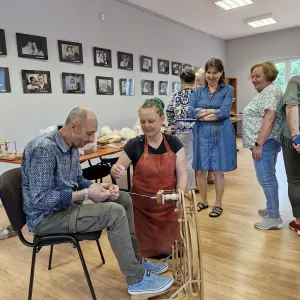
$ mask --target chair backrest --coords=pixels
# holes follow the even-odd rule
[[[20,231],[26,223],[26,217],[22,205],[22,175],[21,168],[16,168],[7,171],[3,173],[0,177],[0,197],[4,207],[12,226],[15,231]]]

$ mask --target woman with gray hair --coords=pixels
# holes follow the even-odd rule
[[[195,73],[196,77],[195,87],[203,86],[205,83],[205,69],[203,68],[201,68]],[[213,173],[212,171],[208,171],[207,176],[207,183],[210,184],[214,184],[214,178]]]

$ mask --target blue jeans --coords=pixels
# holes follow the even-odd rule
[[[261,160],[254,160],[254,164],[258,181],[262,187],[267,201],[266,207],[267,209],[267,213],[268,217],[273,218],[280,217],[279,208],[278,183],[276,176],[276,168],[277,156],[281,149],[280,145],[275,139],[271,139],[266,141],[263,147],[261,158]]]

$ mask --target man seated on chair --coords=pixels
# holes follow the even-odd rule
[[[166,272],[168,268],[167,263],[153,263],[144,259],[139,256],[134,224],[132,202],[129,194],[120,191],[117,185],[110,187],[108,183],[93,183],[83,178],[80,163],[78,149],[94,141],[94,135],[98,127],[98,122],[96,116],[89,108],[77,107],[71,111],[64,125],[60,130],[56,130],[33,139],[25,148],[22,160],[22,180],[23,208],[26,215],[26,221],[30,231],[37,235],[72,233],[82,233],[98,231],[106,228],[112,249],[118,261],[121,270],[127,280],[128,286],[128,293],[133,295],[150,294],[160,294],[169,288],[173,282],[172,276],[165,276],[157,275]],[[82,206],[82,200],[90,199],[95,203]]]

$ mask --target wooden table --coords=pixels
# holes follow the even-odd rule
[[[102,148],[104,149],[100,149],[93,153],[85,155],[80,156],[80,161],[81,163],[95,158],[99,158],[105,156],[110,155],[121,152],[123,150],[120,148]],[[21,164],[21,159],[11,160],[0,159],[0,162],[5,163],[17,164]]]

